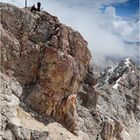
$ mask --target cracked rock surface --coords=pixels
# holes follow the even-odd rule
[[[20,9],[12,5],[8,4],[0,3],[1,17],[1,23],[0,27],[1,33],[0,48],[1,46],[1,57],[0,61],[1,73],[6,75],[10,78],[15,79],[19,84],[23,91],[19,94],[16,90],[15,94],[11,94],[6,100],[10,100],[14,99],[15,103],[18,100],[17,104],[20,108],[28,111],[32,110],[44,118],[48,118],[50,117],[59,123],[63,125],[66,129],[75,134],[78,129],[77,127],[78,119],[77,110],[76,112],[77,100],[76,95],[85,76],[91,57],[90,52],[87,47],[87,43],[80,34],[80,33],[71,29],[71,28],[61,24],[57,18],[44,11],[36,13],[31,13],[29,9]],[[17,128],[17,124],[20,126],[20,119],[16,118],[17,119],[10,120],[13,122],[8,123],[8,132],[6,130],[5,134],[13,136],[13,131],[16,136],[16,139],[24,139],[26,134],[26,139],[32,138],[34,132],[26,130],[29,129],[21,125],[21,128]],[[5,103],[3,110],[6,111],[7,109]],[[25,134],[22,134],[22,129],[25,129]],[[47,137],[46,134],[43,134],[43,137]],[[27,125],[24,126],[28,126],[28,123],[23,122]],[[12,133],[9,129],[12,128]],[[42,133],[37,134],[42,136]],[[4,121],[2,118],[2,122]],[[2,93],[3,96],[3,90]]]

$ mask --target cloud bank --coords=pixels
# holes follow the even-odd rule
[[[130,19],[124,19],[116,15],[116,10],[114,6],[113,8],[113,4],[119,4],[125,2],[129,0],[72,0],[68,1],[64,0],[39,0],[42,4],[43,8],[52,14],[57,16],[60,20],[60,21],[69,26],[71,26],[76,30],[78,30],[84,37],[88,42],[89,49],[91,50],[93,58],[92,57],[92,62],[101,67],[105,67],[110,63],[108,63],[106,58],[109,57],[116,57],[120,58],[125,57],[131,57],[135,58],[139,56],[139,50],[137,42],[139,42],[139,31],[138,31],[140,23],[139,21],[135,21]],[[24,1],[14,0],[13,0],[16,5],[20,7],[24,6]],[[32,5],[35,3],[39,1],[35,0],[28,0],[28,5]],[[100,10],[103,6],[104,4],[106,7],[105,11],[103,12]],[[9,0],[1,0],[7,2],[12,2]]]

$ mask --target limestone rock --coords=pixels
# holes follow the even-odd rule
[[[98,100],[99,94],[98,90],[94,87],[96,85],[99,78],[99,76],[97,72],[90,66],[89,65],[84,82],[80,89],[78,93],[78,98],[81,105],[87,108],[96,108],[96,107]]]
[[[33,14],[29,9],[20,9],[16,7],[9,4],[0,3],[1,13],[1,30],[2,34],[0,44],[1,42],[1,53],[2,55],[0,60],[2,72],[10,76],[15,77],[20,84],[27,89],[27,87],[31,90],[26,92],[26,94],[23,94],[22,99],[33,109],[38,112],[47,117],[50,116],[54,118],[57,121],[61,123],[69,130],[73,133],[77,128],[77,124],[76,101],[77,103],[76,95],[80,87],[81,82],[84,80],[85,74],[91,58],[91,54],[87,47],[87,43],[79,33],[64,25],[60,23],[58,19],[44,11]]]
[[[138,80],[140,76],[139,69],[135,63],[129,58],[127,58],[119,63],[116,67],[107,69],[102,73],[99,81],[96,87],[99,91],[100,95],[98,99],[98,109],[105,115],[112,119],[117,118],[115,119],[118,123],[114,126],[118,126],[117,134],[114,136],[118,139],[126,139],[126,137],[129,139],[138,139],[140,133],[136,130],[139,128],[140,121],[139,116],[140,111],[139,108],[139,100],[140,94],[138,86],[139,84],[139,80]],[[123,124],[124,125],[119,126],[117,125],[119,124]]]
[[[24,94],[23,89],[20,85],[18,81],[16,81],[16,79],[11,78],[6,75],[2,73],[0,73],[0,100],[0,108],[1,112],[0,119],[0,139],[3,140],[53,140],[78,140],[89,139],[87,134],[80,131],[78,132],[78,136],[73,135],[73,134],[66,129],[60,124],[49,119],[47,124],[46,121],[40,121],[41,119],[38,113],[35,116],[35,112],[34,112],[30,110],[29,112],[28,108],[23,107],[24,103],[20,101],[19,97],[17,95],[23,96],[21,95]],[[36,118],[40,118],[40,120],[38,119]],[[70,99],[72,98],[71,96]]]

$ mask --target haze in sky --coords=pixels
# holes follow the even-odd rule
[[[39,0],[42,4],[43,9],[52,14],[58,17],[61,22],[69,26],[71,26],[76,30],[80,32],[88,42],[88,46],[93,54],[92,62],[99,66],[104,67],[108,65],[106,58],[110,57],[117,58],[121,58],[130,57],[134,58],[139,59],[139,27],[140,23],[139,18],[139,0]],[[0,0],[3,2],[13,3],[19,7],[24,7],[24,0]],[[38,0],[28,0],[28,6],[31,6],[39,1]]]

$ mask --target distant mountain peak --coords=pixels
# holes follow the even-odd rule
[[[127,59],[122,60],[119,64],[113,67],[109,67],[105,69],[103,73],[102,73],[100,78],[99,83],[98,85],[102,85],[107,84],[111,85],[114,89],[118,89],[118,87],[120,83],[123,84],[124,80],[128,78],[125,77],[129,77],[134,74],[138,73],[138,68],[134,61],[130,58],[125,58]]]
[[[126,66],[129,67],[130,62],[130,58],[126,58],[125,61]]]

